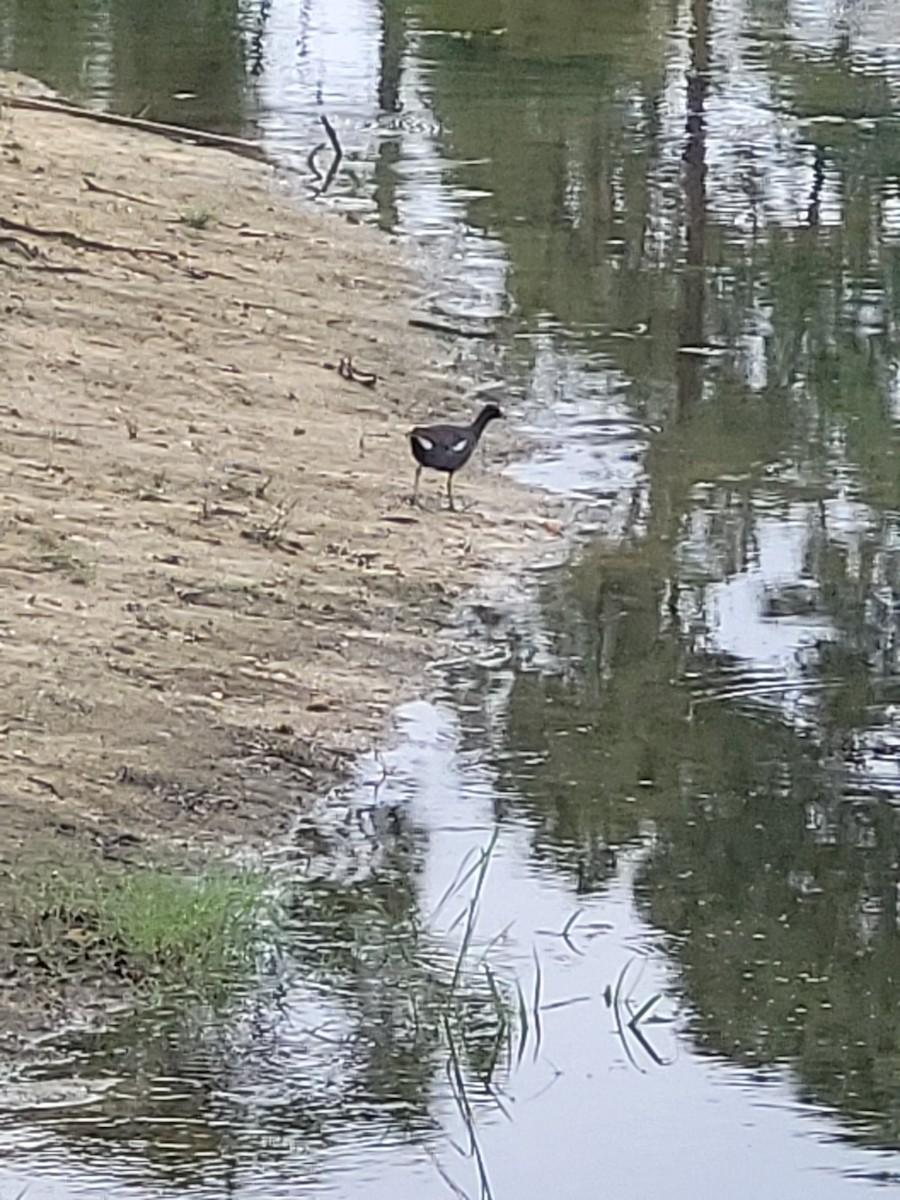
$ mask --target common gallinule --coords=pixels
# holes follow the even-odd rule
[[[416,472],[412,504],[416,503],[421,470],[425,467],[447,473],[447,491],[450,510],[455,511],[452,489],[452,480],[454,473],[466,464],[476,447],[487,425],[493,420],[504,417],[496,403],[487,403],[470,425],[462,426],[447,424],[440,424],[413,428],[409,435],[412,453],[418,464]]]

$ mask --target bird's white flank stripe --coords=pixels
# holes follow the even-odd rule
[[[431,439],[419,434],[413,434],[414,439],[423,450],[427,452],[434,448],[434,443]]]
[[[468,444],[468,439],[461,439],[452,445],[451,449],[453,453],[462,453],[466,448]]]

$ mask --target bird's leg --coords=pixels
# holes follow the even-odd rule
[[[414,484],[414,490],[410,501],[411,506],[415,506],[417,503],[418,490],[422,468],[420,464],[416,470]]]
[[[452,471],[448,473],[447,482],[447,491],[450,511],[456,511],[452,492],[452,483],[453,473]]]

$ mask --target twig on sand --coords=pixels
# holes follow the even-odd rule
[[[457,325],[447,321],[425,317],[413,317],[408,320],[409,327],[420,328],[460,337],[491,339],[496,337],[496,331],[488,327],[480,327],[465,325]]]
[[[19,222],[0,215],[0,229],[29,234],[33,236],[60,241],[73,248],[96,251],[124,253],[137,257],[147,256],[174,263],[178,261],[178,255],[172,251],[149,247],[134,247],[83,237],[69,230],[61,229],[50,229],[34,226],[26,222]]]
[[[39,256],[39,252],[35,248],[30,246],[19,238],[11,235],[9,236],[0,236],[0,246],[9,246],[20,250],[29,261]]]
[[[247,157],[266,162],[270,161],[265,149],[257,142],[237,137],[105,112],[89,110],[61,101],[20,96],[3,92],[0,96],[0,104],[13,108],[28,109],[47,112],[135,129],[165,137],[169,140],[191,142],[196,144],[224,149]]]
[[[377,377],[375,373],[361,371],[353,365],[352,356],[346,355],[339,360],[338,373],[343,379],[360,384],[368,388],[374,388],[377,382]]]
[[[64,799],[60,791],[52,781],[40,777],[36,775],[28,775],[29,781],[42,788],[50,792],[59,799]]]
[[[89,176],[85,174],[82,179],[86,189],[92,192],[111,196],[131,202],[160,207],[159,202],[151,198],[144,197],[100,185]]]

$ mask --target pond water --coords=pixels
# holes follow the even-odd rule
[[[479,635],[477,655],[442,646],[433,695],[398,712],[396,743],[300,825],[294,846],[272,849],[290,936],[253,986],[216,1014],[167,1005],[103,1033],[50,1046],[46,1063],[21,1072],[17,1102],[0,1114],[0,1196],[280,1196],[393,1197],[494,1196],[848,1197],[900,1182],[900,472],[900,15],[891,0],[459,0],[241,0],[188,4],[180,0],[0,0],[0,59],[88,103],[263,137],[282,158],[299,196],[316,190],[308,159],[328,115],[347,155],[322,204],[356,212],[420,246],[436,312],[495,324],[498,337],[481,360],[503,378],[508,407],[537,446],[521,477],[570,496],[581,517],[571,559],[469,606],[459,622]]]

